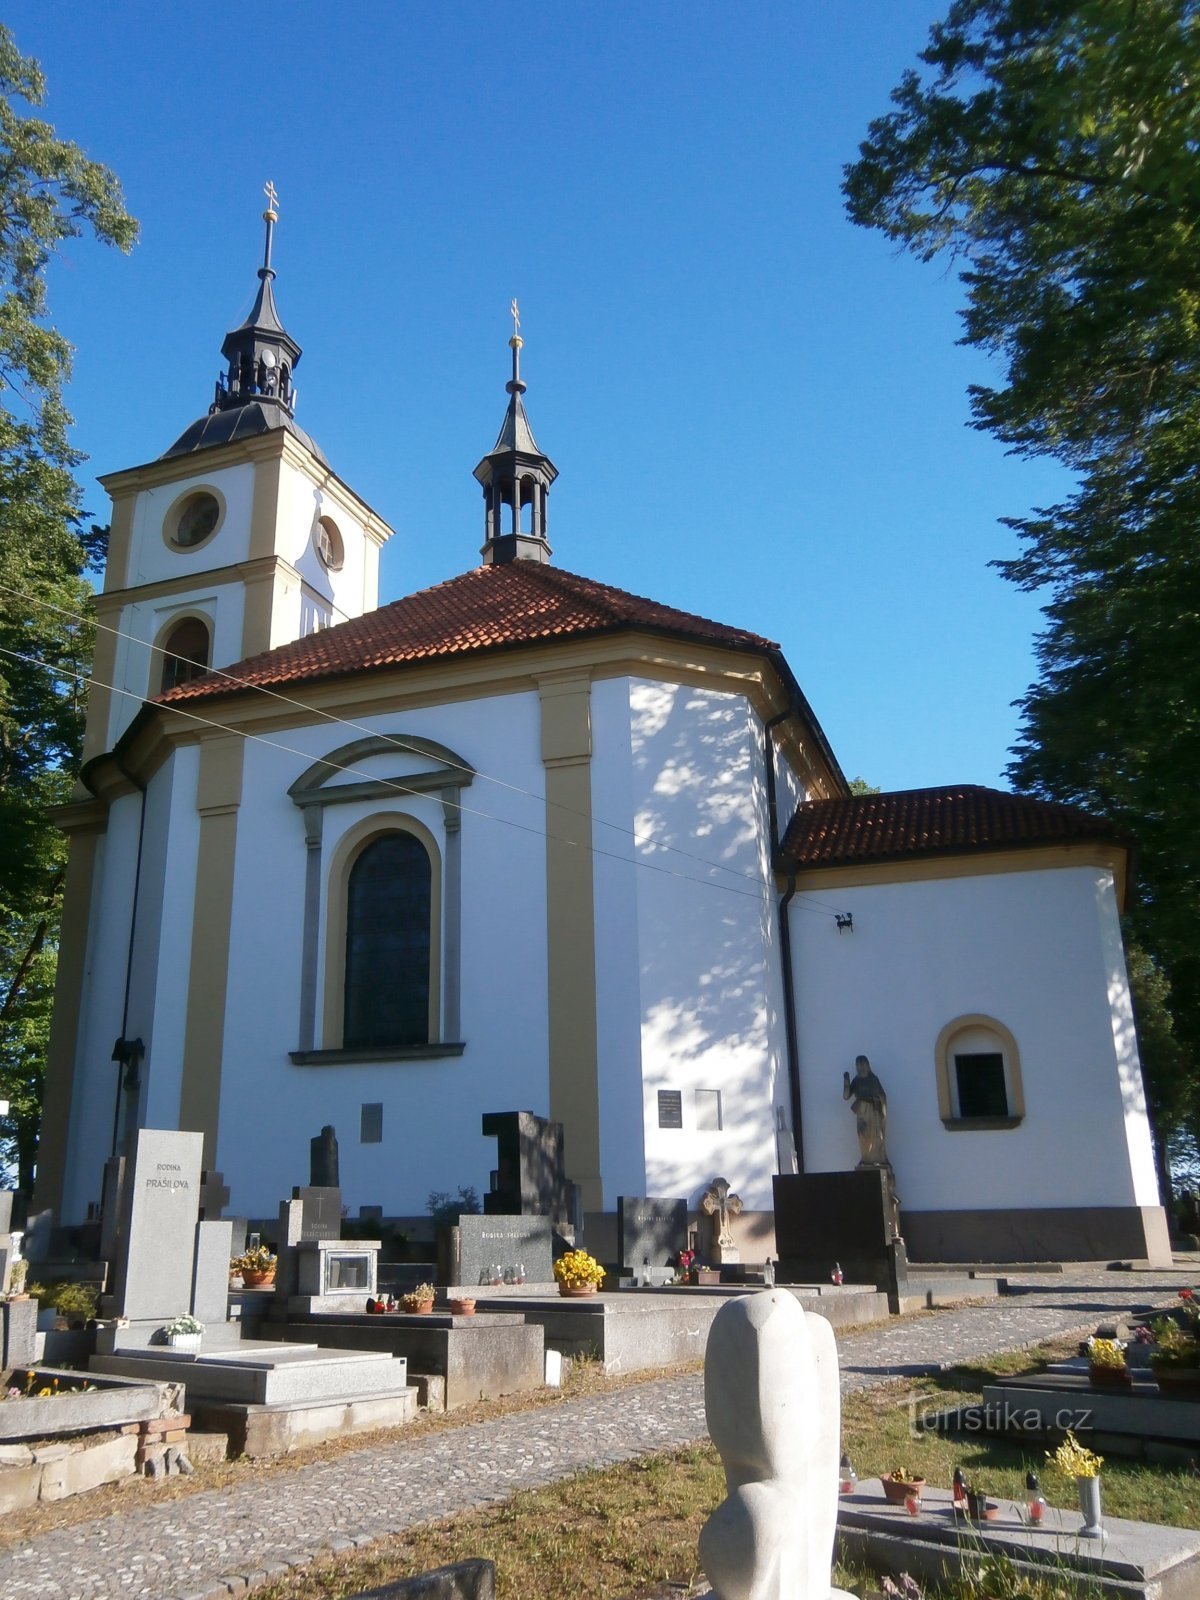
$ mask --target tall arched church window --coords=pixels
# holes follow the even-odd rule
[[[410,832],[391,832],[374,839],[361,850],[351,870],[347,890],[343,1047],[368,1048],[418,1045],[429,1040],[432,872],[430,858],[422,842]]]
[[[181,619],[164,634],[159,647],[162,652],[160,681],[157,693],[165,692],[206,672],[210,666],[211,648],[211,637],[208,625],[202,618],[193,616]]]

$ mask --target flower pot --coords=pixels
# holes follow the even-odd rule
[[[968,1489],[967,1496],[967,1511],[970,1518],[977,1521],[985,1521],[996,1520],[999,1515],[999,1507],[997,1502],[989,1501],[985,1492]]]
[[[474,1298],[460,1297],[462,1298],[451,1298],[448,1302],[448,1308],[451,1314],[467,1316],[476,1314],[476,1302]]]
[[[1152,1365],[1152,1371],[1160,1391],[1174,1399],[1189,1400],[1200,1400],[1200,1368],[1166,1367],[1157,1367]]]
[[[256,1288],[274,1284],[277,1269],[272,1268],[264,1271],[244,1270],[242,1276],[244,1286],[248,1288]]]
[[[199,1352],[201,1345],[201,1333],[177,1333],[167,1335],[167,1343],[170,1348],[182,1352]]]
[[[891,1504],[903,1506],[911,1492],[919,1497],[925,1486],[926,1481],[923,1476],[909,1480],[899,1480],[884,1476],[881,1481],[886,1501]]]
[[[595,1295],[598,1287],[594,1284],[570,1285],[560,1282],[559,1287],[560,1296],[568,1298],[581,1298]]]
[[[403,1300],[403,1308],[406,1314],[426,1315],[432,1312],[434,1302],[430,1300],[410,1301],[406,1296]]]
[[[1103,1540],[1107,1538],[1102,1523],[1100,1480],[1099,1476],[1076,1478],[1080,1508],[1083,1518],[1083,1525],[1080,1531],[1080,1538]]]
[[[1093,1386],[1111,1388],[1129,1388],[1132,1384],[1132,1377],[1126,1367],[1105,1366],[1092,1364],[1089,1368],[1089,1379]]]

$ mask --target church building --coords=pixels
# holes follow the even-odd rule
[[[271,206],[255,305],[221,347],[225,365],[209,410],[156,459],[103,477],[113,508],[81,785],[58,818],[71,843],[36,1203],[71,1225],[99,1203],[104,1162],[139,1126],[201,1130],[207,1168],[223,1172],[233,1213],[266,1218],[307,1174],[309,1139],[326,1123],[338,1129],[344,1201],[399,1216],[423,1213],[430,1191],[486,1186],[496,1147],[480,1133],[482,1113],[526,1109],[564,1124],[566,1164],[588,1214],[613,1213],[619,1195],[697,1196],[720,1174],[750,1210],[769,1211],[774,1173],[851,1169],[860,1153],[842,1076],[865,1054],[888,1095],[887,1142],[913,1259],[1164,1258],[1166,1247],[1119,924],[1128,846],[1088,814],[971,785],[856,797],[777,643],[570,572],[553,559],[548,527],[556,467],[533,438],[515,331],[500,435],[473,471],[483,503],[481,562],[431,588],[378,605],[378,555],[394,530],[337,473],[295,418],[293,373],[302,353],[275,310]]]

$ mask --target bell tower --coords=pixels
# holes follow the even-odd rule
[[[95,675],[85,738],[84,760],[111,749],[142,701],[210,668],[221,668],[377,607],[379,551],[393,531],[332,469],[318,445],[296,422],[297,391],[293,377],[302,349],[284,327],[275,303],[273,253],[279,196],[268,182],[263,256],[254,300],[246,319],[227,334],[220,349],[225,362],[210,407],[156,460],[100,478],[113,503],[104,589],[98,597]]]
[[[505,385],[510,400],[496,444],[473,471],[482,486],[485,506],[485,542],[481,550],[484,565],[507,563],[519,559],[549,563],[552,553],[546,533],[548,492],[558,474],[553,462],[538,449],[521,398],[527,387],[520,377],[520,352],[523,347],[517,301],[510,302],[514,328],[509,344],[512,351],[512,379]]]

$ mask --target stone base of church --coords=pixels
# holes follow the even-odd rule
[[[1156,1267],[1170,1266],[1172,1258],[1165,1210],[1161,1207],[1083,1207],[991,1210],[901,1211],[901,1226],[911,1262],[1029,1263],[1050,1261],[1143,1260]]]

